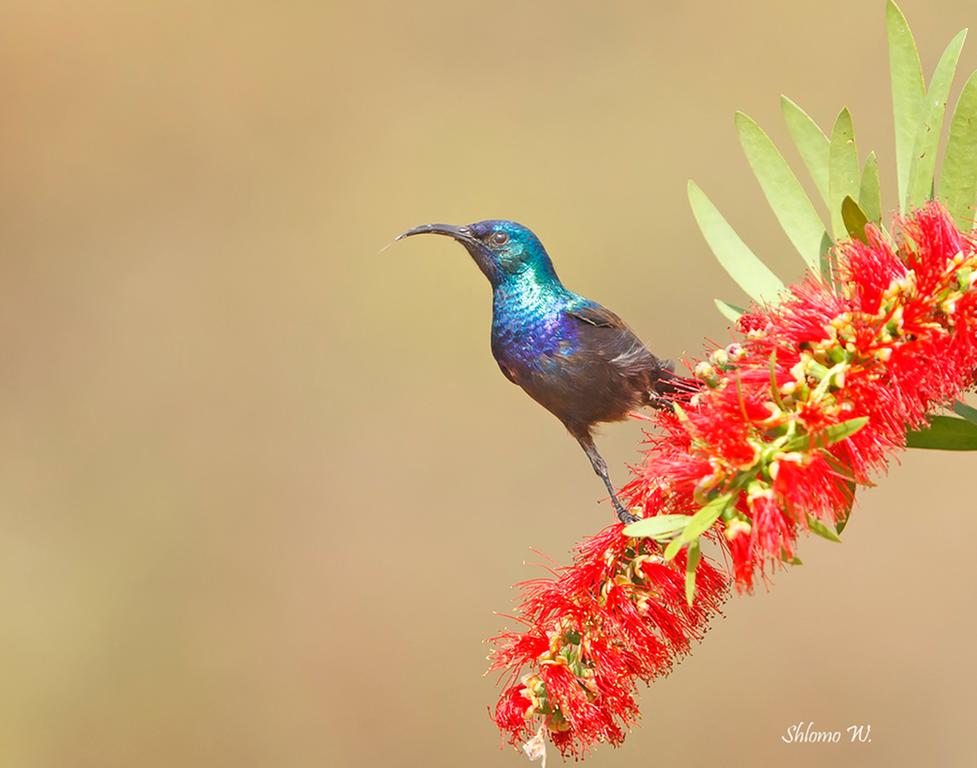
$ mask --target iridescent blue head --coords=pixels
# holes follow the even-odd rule
[[[540,241],[530,229],[513,221],[505,220],[486,220],[464,226],[437,224],[423,225],[402,233],[397,239],[420,234],[437,234],[451,237],[464,245],[476,263],[495,288],[512,280],[527,279],[540,283],[560,284],[549,257]]]

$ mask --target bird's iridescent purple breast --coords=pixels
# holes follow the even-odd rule
[[[493,303],[492,345],[494,353],[499,362],[522,368],[545,370],[557,364],[557,358],[569,356],[576,352],[578,344],[578,323],[565,313],[576,297],[561,286],[543,283],[531,279],[512,282],[496,290]]]

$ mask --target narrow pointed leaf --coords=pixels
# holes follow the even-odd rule
[[[695,513],[683,531],[680,538],[687,542],[694,541],[711,527],[719,518],[732,499],[732,494],[725,494],[709,502]]]
[[[971,423],[977,425],[977,408],[974,408],[962,402],[956,402],[953,407],[954,412]]]
[[[834,242],[826,231],[821,241],[820,256],[820,266],[822,276],[827,279],[830,285],[835,285],[833,266],[831,256],[831,252]]]
[[[664,551],[662,556],[665,561],[671,561],[685,544],[681,538],[674,538],[667,546]]]
[[[693,543],[716,522],[732,500],[732,494],[724,494],[711,501],[691,516],[687,524],[680,535],[671,542],[666,548],[663,556],[665,560],[671,560],[684,545]]]
[[[973,229],[975,218],[975,200],[977,196],[977,72],[973,72],[967,81],[957,102],[951,123],[948,142],[941,173],[940,186],[940,195],[959,228],[966,233]]]
[[[695,218],[704,237],[721,265],[735,282],[753,299],[759,303],[773,303],[784,286],[782,281],[751,251],[705,194],[694,182],[689,181],[688,196]]]
[[[856,433],[868,423],[868,417],[859,417],[832,425],[816,433],[801,435],[788,442],[784,447],[784,451],[808,451],[815,447],[826,447],[845,439]]]
[[[859,206],[850,196],[846,196],[842,204],[842,214],[845,226],[849,235],[853,238],[867,243],[865,228],[868,222],[868,218]]]
[[[696,572],[701,556],[701,550],[697,541],[690,545],[687,557],[686,569],[685,590],[686,599],[689,606],[693,606],[695,591],[695,584]]]
[[[888,1],[886,15],[894,121],[899,206],[902,211],[905,200],[911,163],[925,90],[918,51],[911,31],[903,13],[893,0]]]
[[[714,303],[721,314],[728,320],[733,323],[736,323],[740,316],[745,313],[745,309],[728,303],[719,299],[714,299]]]
[[[768,136],[753,119],[741,112],[737,112],[735,122],[741,145],[768,202],[785,233],[812,270],[819,270],[819,250],[824,224],[796,176]]]
[[[807,521],[809,530],[818,535],[833,542],[840,543],[841,539],[836,532],[814,517],[808,516]]]
[[[839,535],[844,531],[849,521],[855,498],[855,494],[857,486],[854,480],[850,479],[846,481],[849,494],[849,498],[846,508],[835,524],[835,532]]]
[[[829,453],[822,456],[831,468],[834,475],[849,482],[850,490],[854,493],[855,486],[851,484],[854,483],[854,476],[852,468],[843,461]]]
[[[815,444],[824,446],[831,445],[847,438],[853,435],[862,429],[869,421],[868,417],[858,417],[829,426],[817,434]]]
[[[842,204],[845,197],[857,198],[859,192],[860,174],[853,125],[849,111],[846,107],[839,114],[833,126],[829,149],[829,206],[832,222],[832,230],[836,239],[847,237],[847,231],[842,214]]]
[[[650,538],[658,540],[666,539],[683,530],[691,519],[689,515],[659,515],[653,517],[642,519],[628,525],[623,530],[624,536]]]
[[[828,164],[829,140],[822,130],[806,112],[788,97],[782,95],[781,100],[782,112],[790,134],[820,195],[827,205],[828,201],[828,188],[829,168]]]
[[[860,207],[870,222],[880,224],[882,218],[880,177],[876,153],[872,150],[865,163],[862,174],[859,191],[858,202]]]
[[[977,449],[977,425],[967,420],[953,417],[935,416],[931,418],[929,427],[918,431],[907,433],[906,447],[924,449],[969,451]]]
[[[906,207],[911,208],[922,206],[932,196],[937,154],[941,136],[946,106],[960,53],[968,30],[962,30],[949,43],[935,70],[921,110],[922,119],[918,127],[907,185]]]

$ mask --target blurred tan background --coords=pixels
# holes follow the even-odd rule
[[[704,338],[728,338],[711,298],[743,299],[709,255],[686,206],[685,182],[694,176],[760,253],[788,280],[801,269],[752,180],[731,126],[734,108],[745,109],[783,141],[777,96],[788,92],[825,125],[845,102],[853,108],[862,151],[878,149],[891,194],[892,147],[882,0],[787,3],[418,2],[245,4],[201,2],[62,3],[7,1],[0,26],[0,528],[0,766],[79,768],[186,766],[520,766],[523,758],[500,744],[486,711],[496,695],[481,642],[503,624],[492,612],[511,610],[511,584],[537,573],[523,564],[531,545],[564,562],[572,543],[611,520],[598,480],[560,424],[502,378],[488,350],[489,290],[463,250],[445,240],[416,239],[377,253],[399,231],[424,221],[516,217],[540,233],[567,284],[616,309],[660,355],[696,354]],[[805,540],[800,567],[751,599],[736,599],[692,658],[642,695],[644,721],[621,750],[598,749],[587,765],[973,765],[975,582],[969,563],[977,527],[966,491],[975,457],[912,453],[862,500],[842,545]],[[929,73],[950,35],[977,20],[973,2],[904,0]],[[829,730],[869,722],[871,745],[784,745],[779,737],[800,720]],[[618,483],[637,456],[638,424],[608,426],[602,444]],[[977,68],[973,40],[960,69]]]

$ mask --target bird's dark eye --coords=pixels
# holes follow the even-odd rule
[[[490,240],[491,244],[498,246],[502,246],[508,241],[509,237],[507,233],[499,231],[501,232],[495,232],[491,235]]]

